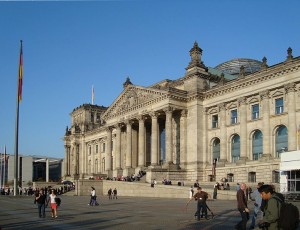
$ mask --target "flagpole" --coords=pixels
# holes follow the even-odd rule
[[[2,187],[3,183],[3,155],[1,152],[0,156],[1,160],[0,165],[0,175],[1,173],[0,182],[0,191],[2,191],[3,185]]]
[[[6,161],[7,157],[6,150],[6,146],[5,144],[4,151],[4,174],[3,172],[4,176],[3,182],[4,180],[3,185],[3,190],[5,188],[6,182]]]
[[[18,194],[18,180],[19,170],[18,157],[19,159],[18,152],[18,141],[19,121],[19,104],[22,97],[22,82],[23,72],[23,68],[22,45],[22,39],[20,42],[21,46],[20,51],[19,73],[18,74],[18,88],[17,93],[16,110],[16,114],[15,133],[15,159],[14,165],[15,169],[14,178],[14,196],[17,196]]]
[[[92,105],[94,105],[94,86],[92,84]]]

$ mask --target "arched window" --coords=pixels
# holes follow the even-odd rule
[[[213,157],[213,161],[215,159],[217,159],[218,162],[220,159],[220,140],[219,138],[215,138],[215,140],[214,140],[212,145],[212,149],[213,155],[212,153]]]
[[[89,160],[88,163],[88,172],[90,175],[91,171],[91,160]]]
[[[231,148],[232,162],[237,162],[235,161],[239,160],[240,156],[240,136],[236,134],[235,134],[232,139],[231,142]]]
[[[260,130],[256,130],[253,134],[252,139],[252,154],[253,160],[257,160],[262,156],[263,150],[263,136],[261,131]]]
[[[95,170],[94,168],[94,173],[98,173],[98,159],[96,159],[95,162],[95,168],[94,166]]]
[[[275,139],[276,157],[280,157],[280,155],[283,151],[284,152],[288,151],[288,132],[286,127],[282,125],[276,131]]]
[[[101,171],[102,173],[105,172],[105,157],[103,157],[102,160],[102,166],[101,169],[102,167]]]

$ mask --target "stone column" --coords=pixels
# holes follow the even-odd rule
[[[50,159],[46,158],[46,182],[49,182],[49,160]]]
[[[121,124],[117,124],[116,127],[116,143],[115,147],[116,145],[115,153],[116,169],[121,169]]]
[[[220,127],[220,160],[218,165],[220,165],[221,162],[227,162],[227,138],[226,121],[226,107],[225,103],[221,103],[218,107],[219,107],[220,115],[219,119]]]
[[[66,145],[65,146],[65,163],[64,161],[65,167],[65,173],[64,171],[65,176],[69,176],[70,174],[70,169],[69,171],[70,165],[70,146]]]
[[[187,161],[187,142],[186,138],[187,134],[186,125],[187,121],[187,110],[183,110],[181,111],[180,124],[180,161],[181,165],[185,165]]]
[[[288,134],[289,132],[288,139],[288,151],[293,151],[297,150],[297,136],[296,109],[295,104],[296,106],[295,97],[295,83],[291,83],[284,86],[284,87],[287,94],[288,104],[288,110],[287,108],[288,114]]]
[[[170,106],[169,108],[164,109],[164,111],[166,115],[166,121],[165,125],[166,133],[165,141],[166,157],[166,164],[168,165],[173,164],[172,153],[173,148],[172,131],[172,116],[173,110]]]
[[[145,127],[144,118],[145,117],[141,116],[138,118],[139,122],[139,128],[138,145],[139,146],[138,153],[138,166],[142,168],[143,167],[145,166]]]
[[[244,97],[238,99],[238,102],[240,106],[240,143],[241,147],[240,148],[240,160],[244,161],[248,159],[247,154],[247,117],[246,102],[246,98]]]
[[[129,119],[126,123],[126,128],[127,134],[126,139],[127,137],[126,154],[126,168],[132,168],[132,121],[129,121]]]
[[[262,128],[263,132],[263,157],[269,157],[271,156],[270,149],[270,142],[271,138],[270,131],[270,115],[269,96],[269,92],[270,91],[266,90],[262,92],[261,91],[260,95],[262,102],[262,108],[263,126]]]
[[[111,165],[112,149],[112,131],[111,127],[109,127],[106,129],[107,135],[106,149],[105,166],[105,170],[107,171],[112,170]]]
[[[158,164],[158,122],[157,118],[158,116],[156,112],[152,112],[154,113],[151,113],[152,126],[151,131],[151,166],[157,166]]]

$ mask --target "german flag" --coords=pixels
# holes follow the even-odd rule
[[[19,70],[18,85],[18,101],[20,102],[22,99],[22,89],[23,73],[23,58],[22,43],[22,39],[21,42],[20,53],[19,66]]]

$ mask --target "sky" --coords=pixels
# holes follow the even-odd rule
[[[22,100],[19,106],[19,130],[18,153],[22,155],[35,155],[64,158],[64,144],[63,139],[66,127],[71,125],[70,113],[77,107],[85,103],[92,103],[92,86],[94,86],[95,98],[94,103],[98,105],[110,106],[123,90],[123,84],[128,76],[134,85],[146,87],[165,79],[175,80],[183,76],[190,60],[189,52],[196,40],[203,51],[202,60],[206,66],[212,67],[235,58],[248,58],[260,60],[265,56],[270,66],[286,60],[288,46],[292,48],[294,57],[300,56],[300,0],[274,0],[160,0],[120,1],[0,1],[0,152],[4,151],[5,145],[8,154],[15,154],[15,136],[17,85],[20,47],[20,40],[23,40],[23,85]]]

